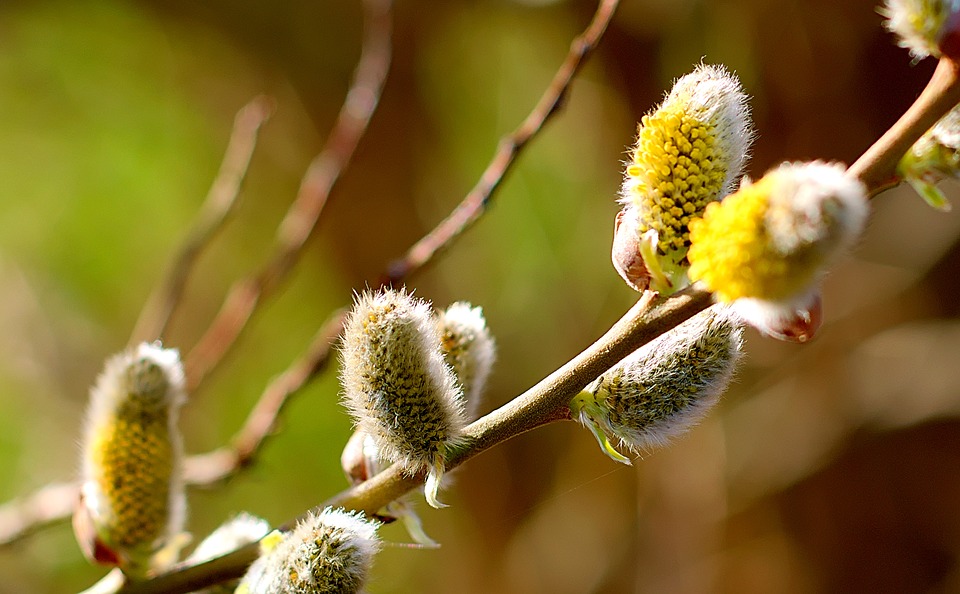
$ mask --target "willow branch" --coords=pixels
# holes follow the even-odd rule
[[[205,486],[225,479],[250,464],[271,432],[286,403],[308,381],[328,363],[333,341],[326,338],[337,336],[342,329],[344,312],[336,312],[328,321],[306,353],[265,390],[247,421],[230,446],[188,458],[186,462],[186,480],[189,485]],[[459,208],[475,199],[480,187],[487,198],[496,190],[503,175],[529,140],[541,131],[544,123],[555,111],[583,61],[587,58],[608,24],[617,3],[606,1],[600,5],[589,26],[571,45],[571,51],[554,77],[551,86],[514,134],[523,133],[508,154],[503,153],[506,139],[500,142],[496,153],[482,179],[464,200]],[[260,297],[248,281],[235,286],[207,336],[218,326],[226,330],[231,329],[234,340]],[[0,510],[0,544],[15,541],[29,532],[29,515],[19,511],[30,507],[30,500],[42,494],[38,492],[20,501],[13,501]],[[444,234],[436,249],[415,264],[405,265],[402,271],[393,267],[383,276],[391,282],[398,282],[415,272],[437,252],[439,247],[449,245],[458,237],[459,233]],[[63,502],[62,515],[49,517],[48,523],[61,522],[70,515],[79,487],[73,483]],[[10,517],[21,520],[3,524],[4,508]],[[222,356],[229,345],[225,339],[218,341],[223,347],[218,356]],[[305,375],[302,370],[309,367],[314,371]],[[434,242],[440,237],[434,231]],[[489,183],[495,176],[497,183]],[[483,213],[477,212],[474,220]]]
[[[161,339],[177,305],[180,301],[188,278],[199,255],[222,227],[235,208],[238,196],[256,145],[259,128],[268,120],[274,109],[273,101],[265,96],[258,96],[248,103],[236,115],[231,136],[221,166],[195,222],[166,275],[150,297],[143,309],[132,334],[130,344]]]
[[[189,392],[194,392],[207,375],[223,358],[242,332],[261,300],[272,292],[285,278],[298,259],[306,242],[312,235],[320,215],[333,187],[352,157],[378,105],[391,60],[392,0],[364,0],[365,23],[361,54],[351,86],[332,130],[323,149],[310,164],[303,178],[296,198],[278,228],[273,256],[261,271],[234,284],[212,324],[188,355],[185,364]]]
[[[12,500],[0,507],[0,545],[10,544],[47,526],[60,523],[71,514],[79,495],[79,485],[75,483],[52,483],[26,496]]]
[[[960,64],[944,56],[939,62],[931,78],[922,92],[902,117],[848,169],[848,174],[859,178],[868,188],[872,195],[899,183],[896,167],[899,161],[919,138],[956,105],[960,102]]]
[[[558,110],[567,95],[575,77],[602,37],[616,10],[620,0],[602,0],[587,28],[572,41],[570,49],[564,61],[535,107],[517,129],[500,139],[496,153],[476,184],[458,206],[433,230],[411,247],[404,257],[391,263],[382,284],[396,284],[415,270],[429,262],[436,252],[449,245],[453,239],[462,233],[480,218],[485,211],[494,192],[516,161],[516,156]]]

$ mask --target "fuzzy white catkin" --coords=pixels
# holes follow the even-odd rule
[[[381,546],[376,533],[379,523],[365,520],[363,514],[328,508],[318,514],[312,514],[288,534],[264,549],[260,557],[251,565],[236,591],[239,594],[352,594],[360,591],[367,578],[374,556]]]
[[[344,402],[355,422],[356,429],[374,438],[379,454],[389,461],[400,464],[410,472],[427,471],[426,500],[434,507],[442,506],[436,497],[444,470],[444,457],[450,446],[459,440],[465,423],[462,392],[452,371],[444,361],[439,331],[429,303],[415,298],[405,291],[385,290],[361,294],[346,321],[341,346],[341,381],[344,391]]]
[[[101,552],[107,551],[126,572],[136,575],[144,573],[155,560],[155,554],[182,532],[185,512],[185,497],[181,473],[182,453],[181,437],[177,423],[179,409],[185,400],[183,369],[176,349],[163,349],[159,344],[143,343],[134,349],[110,358],[92,390],[82,445],[83,467],[82,501],[75,519],[78,539],[87,550],[100,551],[92,556],[103,563]]]
[[[579,412],[580,421],[592,429],[603,445],[603,436],[617,439],[633,452],[642,453],[664,444],[696,423],[713,407],[729,383],[741,351],[742,337],[741,323],[725,306],[717,305],[696,315],[638,350],[604,374],[574,400],[572,407]]]
[[[476,418],[482,398],[482,394],[496,358],[496,346],[488,328],[481,308],[465,302],[456,302],[438,315],[437,321],[441,337],[441,347],[445,360],[453,371],[463,390],[466,420],[471,421]]]
[[[835,163],[810,162],[806,163],[785,163],[770,171],[755,183],[745,185],[723,201],[708,207],[702,219],[691,223],[690,279],[702,281],[718,300],[730,303],[744,320],[766,333],[774,334],[800,311],[808,310],[818,298],[821,280],[834,262],[854,245],[865,226],[870,211],[864,185],[847,174],[844,165]]]

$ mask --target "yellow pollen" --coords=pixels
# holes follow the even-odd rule
[[[687,255],[690,262],[689,279],[703,281],[719,300],[728,302],[741,298],[753,298],[771,301],[787,300],[808,283],[816,264],[815,250],[805,249],[784,253],[778,250],[771,239],[766,223],[772,192],[776,191],[777,180],[775,175],[769,175],[729,196],[720,203],[709,203],[702,218],[690,222],[690,239],[692,244]]]
[[[107,501],[113,517],[103,528],[105,540],[114,546],[126,549],[151,549],[155,541],[164,535],[169,514],[169,490],[173,467],[173,448],[168,430],[167,411],[163,410],[158,414],[120,413],[100,427],[91,445],[91,451],[98,473],[96,477],[99,489]]]
[[[708,203],[718,200],[727,174],[726,157],[715,150],[714,125],[689,113],[688,107],[681,103],[663,106],[654,113],[643,117],[631,164],[626,168],[627,183],[631,200],[640,213],[640,234],[652,229],[659,231],[659,250],[663,253],[681,253],[690,246],[687,224],[700,216]]]

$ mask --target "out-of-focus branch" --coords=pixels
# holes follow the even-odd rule
[[[189,392],[193,392],[233,345],[251,317],[261,299],[271,293],[287,275],[299,258],[304,245],[311,235],[333,187],[352,157],[378,105],[391,60],[392,0],[364,0],[365,26],[361,54],[351,86],[332,130],[323,149],[310,164],[302,180],[298,195],[278,227],[274,252],[270,260],[259,273],[233,284],[212,324],[187,356],[185,364]]]
[[[274,111],[274,102],[268,97],[258,96],[242,108],[236,115],[231,136],[219,171],[193,226],[175,258],[171,267],[144,306],[131,337],[130,344],[161,339],[180,300],[189,275],[199,255],[221,228],[234,209],[244,179],[255,148],[259,130]]]
[[[588,27],[572,41],[569,53],[535,107],[519,127],[499,141],[496,153],[477,183],[459,205],[438,226],[409,249],[405,256],[391,263],[382,284],[396,284],[427,263],[437,251],[449,245],[452,240],[477,221],[486,209],[494,191],[514,164],[518,153],[537,134],[563,103],[575,77],[605,32],[619,4],[619,0],[602,0]]]
[[[317,334],[308,349],[279,376],[267,386],[241,429],[229,445],[207,453],[188,457],[185,462],[185,482],[192,486],[208,486],[225,479],[251,464],[262,446],[271,435],[277,419],[291,396],[301,389],[324,368],[329,359],[331,349],[341,331],[344,310],[337,310]],[[49,525],[61,523],[71,515],[79,496],[79,482],[52,483],[31,494],[11,501],[0,507],[0,545],[10,544]]]
[[[945,56],[940,59],[933,75],[920,95],[899,120],[848,169],[848,174],[859,178],[868,188],[872,196],[900,182],[896,170],[898,162],[918,139],[949,111],[960,102],[960,64]]]
[[[79,496],[79,487],[77,483],[68,482],[66,483],[52,483],[31,494],[13,500],[0,507],[0,545],[10,544],[47,526],[60,523],[72,513]]]
[[[209,485],[226,478],[251,464],[264,443],[274,430],[276,422],[289,398],[307,384],[328,362],[331,349],[341,331],[344,311],[338,309],[316,335],[305,353],[268,385],[250,413],[244,425],[229,445],[205,454],[192,456],[186,460],[185,477],[188,484],[197,485]]]

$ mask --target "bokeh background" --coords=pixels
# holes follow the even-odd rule
[[[624,468],[603,457],[589,433],[567,422],[526,434],[467,463],[445,495],[448,510],[421,509],[426,531],[444,545],[437,551],[388,546],[377,559],[370,593],[852,592],[960,592],[960,299],[960,214],[933,212],[905,187],[882,194],[862,245],[827,279],[825,327],[806,347],[777,343],[751,332],[738,381],[708,420],[672,445]],[[88,390],[106,357],[123,348],[144,301],[187,229],[216,172],[235,111],[259,92],[275,97],[278,112],[264,129],[236,217],[200,261],[167,343],[187,351],[211,321],[230,282],[260,265],[305,167],[329,132],[359,53],[361,14],[358,2],[143,1],[49,2],[6,0],[0,6],[0,499],[6,500],[77,474],[77,437]],[[883,29],[874,1],[625,0],[597,53],[576,83],[563,112],[522,154],[484,219],[407,285],[440,306],[462,299],[483,306],[500,348],[484,409],[489,411],[529,387],[596,339],[637,298],[615,274],[607,259],[622,161],[640,116],[697,62],[724,63],[739,74],[751,99],[759,136],[749,170],[754,177],[785,159],[854,160],[909,104],[933,69],[930,61],[914,64]],[[321,323],[450,210],[473,184],[502,136],[529,111],[596,6],[584,0],[401,0],[396,7],[395,58],[382,102],[356,158],[332,196],[315,237],[281,293],[264,304],[232,354],[183,411],[187,449],[200,453],[227,442],[266,383],[304,349]],[[281,524],[344,487],[338,454],[350,431],[332,366],[295,400],[256,465],[221,487],[190,492],[190,531],[201,537],[234,511],[246,510]],[[65,523],[0,549],[0,594],[81,591],[104,572],[85,563]],[[386,527],[387,541],[407,542],[402,529]],[[957,185],[948,181],[944,188],[956,205]]]

